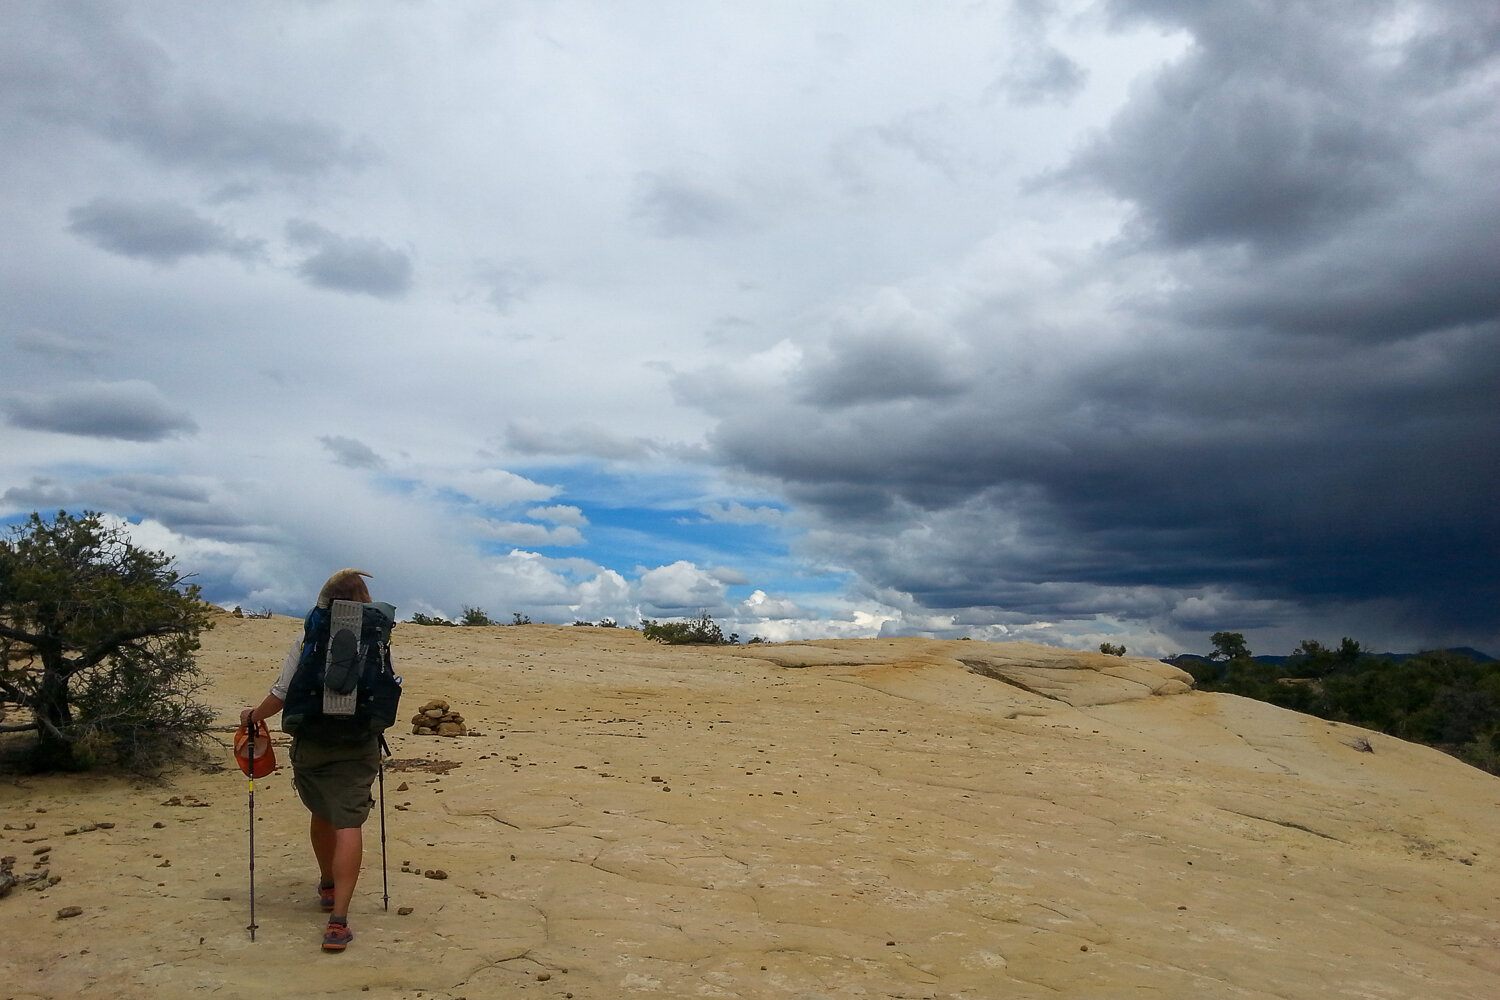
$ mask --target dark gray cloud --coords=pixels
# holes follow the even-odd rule
[[[384,461],[373,449],[363,442],[356,439],[342,436],[322,436],[317,439],[331,453],[338,464],[351,468],[362,469],[377,469],[383,467]]]
[[[150,518],[184,535],[228,542],[274,540],[276,532],[244,520],[219,496],[211,483],[190,477],[144,473],[132,473],[68,482],[45,476],[34,477],[25,485],[8,488],[0,496],[0,504],[10,507],[43,511],[62,509],[92,509],[106,511],[131,520]]]
[[[246,261],[263,257],[264,241],[238,237],[225,227],[200,215],[187,206],[164,200],[142,202],[100,197],[69,210],[69,231],[109,252],[166,265],[175,264],[185,257],[223,255]]]
[[[1099,140],[1077,158],[1072,175],[1091,178],[1135,205],[1151,236],[1171,245],[1243,243],[1270,248],[1312,238],[1402,192],[1415,178],[1418,166],[1400,116],[1391,116],[1392,85],[1370,54],[1367,36],[1379,5],[1330,17],[1332,7],[1271,3],[1247,3],[1162,13],[1163,20],[1194,32],[1193,48],[1133,100]]]
[[[873,594],[909,595],[919,607],[1047,617],[1099,614],[1152,622],[1161,629],[1254,628],[1329,615],[1399,626],[1438,642],[1494,638],[1493,609],[1500,601],[1500,358],[1500,187],[1493,183],[1499,54],[1487,13],[1472,40],[1461,17],[1433,17],[1392,42],[1384,4],[1139,4],[1117,3],[1118,11],[1192,33],[1189,51],[1134,97],[1062,174],[1120,196],[1136,213],[1128,238],[1101,249],[1091,268],[1098,286],[1036,287],[1036,302],[1085,294],[1113,298],[1095,330],[1064,330],[1057,344],[1029,333],[1017,302],[936,313],[928,322],[969,347],[957,365],[920,339],[894,339],[878,323],[811,352],[771,393],[721,403],[713,445],[727,465],[782,482],[792,502],[818,516],[805,545],[830,564],[851,566]],[[902,396],[900,372],[925,391]]]
[[[1231,254],[1211,254],[1178,264],[1184,280],[1169,304],[1174,313],[1194,325],[1345,339],[1398,340],[1452,327],[1482,323],[1500,313],[1500,282],[1495,281],[1494,261],[1500,260],[1500,197],[1488,195],[1481,172],[1453,171],[1454,196],[1442,196],[1430,189],[1414,191],[1396,207],[1324,236],[1320,245],[1263,259],[1249,259]]]
[[[413,265],[409,255],[376,239],[339,235],[315,223],[304,220],[290,220],[286,227],[287,238],[295,246],[312,252],[297,265],[297,274],[312,285],[339,291],[366,294],[380,298],[396,298],[405,294],[412,285]]]
[[[210,98],[196,98],[163,108],[123,129],[110,129],[115,136],[128,141],[152,157],[169,164],[184,164],[215,173],[248,170],[288,175],[320,175],[338,168],[359,168],[375,155],[365,144],[349,141],[336,126],[311,120],[249,114]]]
[[[821,352],[802,369],[799,400],[827,406],[849,406],[863,403],[948,397],[973,382],[978,373],[971,368],[972,360],[964,352],[930,337],[915,336],[898,331],[878,330],[833,338],[826,351]]]
[[[140,380],[73,384],[49,393],[15,397],[4,404],[9,422],[16,427],[57,433],[128,441],[149,442],[196,432],[197,425],[188,414],[172,406],[154,384]]]
[[[801,406],[749,410],[720,424],[714,445],[733,466],[781,480],[794,504],[822,515],[809,543],[832,564],[852,566],[870,586],[905,592],[927,608],[987,607],[1036,615],[1105,614],[1186,625],[1173,608],[1189,595],[1222,589],[1238,604],[1276,602],[1282,608],[1397,600],[1423,629],[1477,627],[1500,596],[1497,519],[1489,500],[1500,487],[1495,435],[1500,413],[1488,389],[1500,376],[1495,351],[1469,336],[1467,351],[1433,344],[1442,369],[1415,380],[1404,356],[1338,353],[1257,365],[1227,365],[1213,352],[1164,358],[1138,351],[1115,355],[1017,402],[981,389],[957,393],[920,415],[901,402],[855,410]]]
[[[308,119],[247,111],[200,89],[203,82],[180,79],[168,54],[143,33],[126,24],[127,9],[112,3],[27,4],[5,19],[5,31],[0,32],[0,115],[25,132],[51,130],[60,124],[132,149],[158,163],[214,173],[248,171],[297,176],[309,176],[363,165],[373,156],[365,144],[348,139],[338,127]]]
[[[1463,83],[1475,73],[1483,72],[1500,51],[1500,7],[1490,4],[1463,4],[1426,3],[1421,6],[1422,17],[1421,26],[1405,46],[1402,67],[1410,84],[1423,90],[1435,90]]]

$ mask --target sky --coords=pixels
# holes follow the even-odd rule
[[[1480,0],[1138,0],[639,2],[76,2],[0,4],[0,522],[94,509],[176,562],[215,604],[300,614],[334,568],[367,569],[375,596],[411,613],[620,623],[709,615],[741,639],[921,635],[1095,648],[1106,641],[1147,656],[1210,651],[1213,631],[1241,631],[1254,652],[1287,653],[1306,638],[1400,651],[1466,644],[1500,654],[1500,5]]]

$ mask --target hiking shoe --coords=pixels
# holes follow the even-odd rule
[[[353,939],[353,935],[347,924],[330,922],[326,928],[322,943],[322,950],[329,952],[336,952],[344,950]]]
[[[333,883],[319,883],[318,890],[319,906],[323,912],[331,913],[334,907],[335,900]]]

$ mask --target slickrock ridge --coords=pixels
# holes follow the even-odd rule
[[[1008,683],[1026,691],[1076,707],[1111,704],[1153,695],[1183,694],[1193,689],[1191,674],[1159,660],[1139,657],[1125,658],[1097,653],[1071,651],[1029,643],[957,643],[949,641],[905,640],[899,645],[879,640],[819,640],[755,648],[754,656],[785,667],[822,666],[874,666],[886,664],[960,664],[975,673]]]
[[[366,865],[350,917],[358,937],[344,956],[323,956],[305,818],[286,769],[255,782],[257,942],[248,939],[246,782],[224,748],[220,772],[180,771],[164,786],[100,776],[0,777],[0,854],[30,856],[26,838],[49,844],[53,886],[0,899],[0,977],[7,997],[195,997],[208,988],[230,997],[430,997],[1021,998],[1170,998],[1490,1000],[1500,992],[1500,858],[1493,854],[1500,781],[1429,749],[1232,697],[1189,691],[1181,672],[1154,661],[1018,645],[902,639],[704,647],[661,647],[628,630],[539,626],[432,628],[400,625],[394,636],[406,718],[432,698],[451,699],[483,736],[433,741],[394,729],[387,735],[403,772],[385,775],[391,910],[383,912],[377,817],[366,830]],[[203,639],[210,700],[226,725],[266,691],[297,621],[224,617]]]

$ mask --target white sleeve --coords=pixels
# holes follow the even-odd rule
[[[284,702],[300,659],[302,640],[295,640],[289,649],[283,662],[280,673],[276,681],[270,689],[270,694]]]

